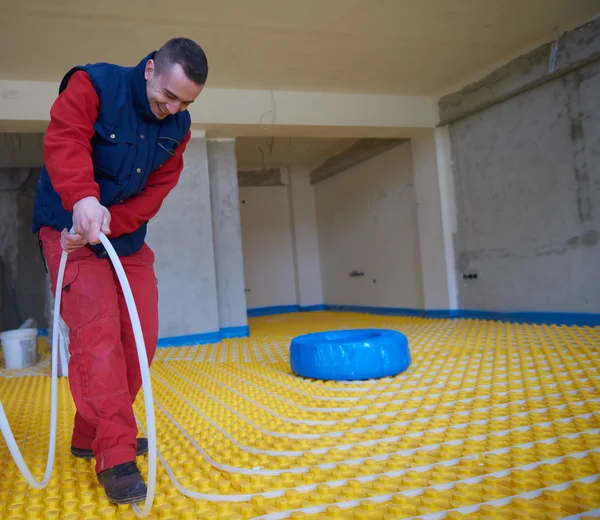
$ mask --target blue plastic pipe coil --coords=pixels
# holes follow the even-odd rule
[[[394,376],[406,370],[411,365],[411,357],[407,337],[396,330],[380,329],[353,329],[305,334],[294,338],[290,347],[290,363],[292,371],[299,376],[313,379],[343,381],[373,379]]]

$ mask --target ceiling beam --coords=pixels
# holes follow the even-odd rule
[[[434,127],[437,122],[437,109],[434,98],[418,96],[398,96],[299,92],[255,90],[212,89],[206,88],[190,109],[194,129],[210,131],[214,127],[250,128],[265,135],[276,135],[280,128],[299,129],[306,127],[319,128],[324,127],[338,129],[341,134],[351,128],[354,134],[360,134],[362,129],[380,128],[397,132]],[[0,80],[0,127],[4,131],[23,131],[27,128],[44,131],[48,121],[50,108],[57,95],[58,84],[51,82]]]
[[[310,180],[311,184],[315,184],[333,176],[345,170],[383,153],[409,140],[406,139],[361,139],[347,149],[327,159],[319,166],[312,171],[310,175]]]
[[[242,170],[238,171],[238,184],[240,187],[273,186],[284,186],[282,180],[280,168],[270,168],[272,169],[254,170]]]
[[[600,16],[582,26],[562,34],[555,41],[544,44],[499,68],[479,81],[443,97],[439,101],[440,126],[448,125],[510,99],[558,78],[600,61]]]

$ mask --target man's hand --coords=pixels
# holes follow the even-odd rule
[[[101,230],[107,236],[110,232],[110,223],[111,215],[107,208],[101,205],[95,197],[86,197],[77,202],[73,207],[73,230],[77,239],[70,242],[72,244],[84,239],[91,244],[95,244],[99,243],[99,234]]]
[[[69,253],[84,246],[88,243],[88,240],[80,235],[76,234],[70,234],[68,230],[64,229],[61,234],[61,246],[63,250]]]

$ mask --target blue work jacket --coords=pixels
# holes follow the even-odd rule
[[[155,53],[151,53],[135,67],[125,67],[107,63],[98,63],[75,67],[66,74],[59,87],[59,94],[65,89],[71,76],[78,70],[86,71],[99,98],[99,113],[94,126],[95,134],[91,142],[95,181],[99,187],[101,204],[106,207],[119,204],[142,191],[151,173],[157,170],[171,157],[190,129],[191,121],[189,111],[179,112],[160,121],[153,115],[148,101],[144,71],[147,60],[153,57]],[[43,164],[34,203],[32,230],[35,234],[44,225],[59,230],[72,228],[72,214],[65,209],[59,195],[53,187],[46,165]],[[119,256],[128,256],[138,251],[144,244],[148,223],[144,222],[133,232],[114,238],[108,237]],[[102,244],[88,245],[100,258],[108,255]]]

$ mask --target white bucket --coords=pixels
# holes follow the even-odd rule
[[[19,329],[15,330],[11,330],[0,333],[0,341],[2,344],[2,348],[6,369],[20,369],[28,367],[36,363],[37,359],[37,337],[38,333],[37,329]]]

